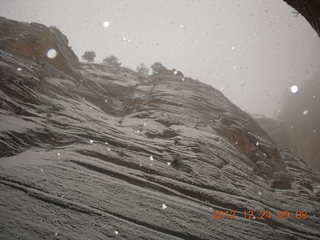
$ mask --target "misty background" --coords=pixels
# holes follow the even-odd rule
[[[37,22],[50,26],[56,26],[68,37],[70,46],[80,59],[85,50],[94,50],[97,56],[95,62],[100,63],[104,57],[115,55],[123,65],[133,69],[142,62],[148,67],[158,60],[167,68],[180,70],[186,76],[194,78],[211,85],[221,91],[235,104],[247,112],[261,114],[271,117],[277,113],[283,101],[283,96],[289,93],[292,85],[298,85],[307,80],[320,79],[320,43],[319,38],[308,22],[292,8],[282,1],[278,0],[167,0],[160,1],[136,0],[132,1],[118,0],[98,0],[92,1],[78,0],[58,1],[30,0],[26,1],[18,0],[0,0],[0,16],[15,20],[29,22]],[[108,27],[102,26],[105,21],[109,23]]]

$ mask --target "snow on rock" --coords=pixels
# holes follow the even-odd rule
[[[315,239],[320,237],[318,224],[319,192],[315,187],[320,185],[320,176],[301,160],[278,148],[270,138],[251,117],[229,101],[222,93],[212,87],[190,78],[182,82],[182,73],[164,70],[143,79],[136,72],[126,68],[114,68],[97,64],[80,64],[71,51],[63,34],[58,29],[50,29],[40,24],[26,24],[0,18],[0,35],[17,35],[22,32],[31,39],[29,43],[0,41],[1,98],[0,113],[0,203],[2,237],[7,240],[17,235],[32,239],[43,239],[57,232],[62,239],[105,239],[120,237],[124,239],[214,239],[232,239],[248,239],[244,232],[248,232],[257,239],[289,239],[293,237]],[[302,209],[310,212],[310,217],[302,222],[298,219],[285,220],[274,218],[270,221],[237,219],[232,223],[226,219],[216,221],[211,218],[209,207],[220,210],[244,211],[270,209],[273,213],[279,209],[293,212]],[[59,54],[53,59],[47,58],[43,49],[54,48]],[[42,47],[34,43],[42,36],[46,40]],[[23,84],[11,81],[18,78]],[[23,66],[23,71],[16,70]]]

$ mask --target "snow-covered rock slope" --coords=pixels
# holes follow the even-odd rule
[[[194,240],[207,239],[320,239],[319,211],[320,188],[320,176],[302,161],[279,149],[250,116],[243,112],[214,88],[170,70],[148,77],[141,76],[132,70],[104,65],[80,63],[67,44],[67,39],[59,30],[38,24],[19,23],[0,17],[0,219],[0,239],[179,239]],[[224,214],[220,219],[214,219],[213,211],[229,211],[228,220]],[[290,219],[280,219],[277,215],[281,211],[290,211]],[[56,50],[57,56],[49,59],[47,52],[50,48]],[[299,219],[301,211],[307,211],[308,219]],[[262,211],[270,211],[271,217],[262,218]],[[245,218],[244,210],[249,213]]]

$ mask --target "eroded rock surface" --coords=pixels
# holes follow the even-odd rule
[[[279,149],[251,117],[239,109],[214,88],[169,70],[146,78],[129,69],[95,64],[80,64],[70,51],[66,40],[60,41],[62,35],[41,25],[19,23],[1,18],[0,26],[1,40],[10,33],[15,42],[13,48],[10,41],[1,41],[0,70],[0,200],[0,236],[4,239],[116,239],[186,239],[190,240],[213,239],[319,239],[320,176],[302,161]],[[236,219],[211,219],[213,210],[223,210],[236,211]],[[271,211],[273,218],[262,219],[256,215],[255,219],[243,219],[243,211],[254,211],[259,215],[261,210]],[[59,52],[56,60],[46,58],[46,43]],[[35,41],[48,37],[43,46],[36,44],[31,51],[29,44],[19,43],[31,38]],[[291,219],[277,219],[278,210],[287,210],[291,212]],[[295,212],[304,210],[309,213],[308,219],[295,219]],[[28,29],[21,40],[17,28]],[[7,25],[14,30],[8,31]]]

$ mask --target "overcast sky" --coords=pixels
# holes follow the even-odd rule
[[[116,55],[124,66],[135,69],[138,64],[143,63],[149,66],[156,61],[160,61],[169,69],[174,68],[183,72],[186,76],[194,78],[211,85],[220,90],[233,102],[247,112],[263,114],[271,117],[279,108],[282,97],[292,84],[299,85],[303,81],[310,79],[320,78],[320,39],[310,25],[303,17],[295,15],[294,10],[281,0],[126,0],[63,0],[48,1],[44,0],[0,0],[0,16],[27,22],[39,22],[49,26],[56,26],[68,37],[70,45],[80,59],[85,50],[95,50],[97,57],[95,62],[100,62],[104,56]],[[111,24],[107,28],[102,25],[106,20]]]

